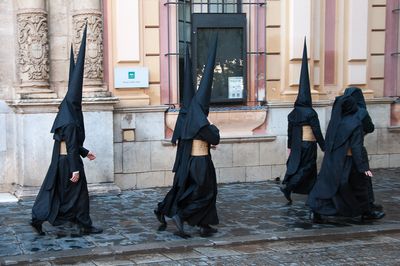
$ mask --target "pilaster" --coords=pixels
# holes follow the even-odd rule
[[[48,30],[47,14],[45,0],[19,0],[17,3],[17,10],[16,14],[17,24],[17,52],[18,76],[19,90],[17,90],[18,97],[23,99],[36,98],[56,98],[56,93],[49,87],[49,53]]]
[[[72,39],[74,48],[75,56],[76,58],[82,38],[83,30],[86,24],[88,28],[87,35],[86,54],[85,61],[84,78],[83,97],[105,97],[110,96],[110,92],[108,91],[108,87],[104,84],[103,79],[103,21],[100,0],[94,0],[84,1],[74,0],[74,10],[72,20],[74,34]]]
[[[367,88],[366,89],[367,82],[368,50],[368,1],[360,0],[351,0],[349,1],[345,1],[346,8],[345,9],[346,30],[345,35],[347,47],[345,51],[344,70],[344,86],[338,89],[341,91],[350,86],[357,86],[363,88],[363,94],[368,98],[373,98],[373,91]]]

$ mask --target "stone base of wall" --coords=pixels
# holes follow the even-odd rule
[[[91,196],[95,196],[112,194],[117,195],[121,193],[121,188],[116,185],[113,183],[98,183],[96,184],[88,184],[89,195]],[[41,186],[33,186],[29,187],[25,186],[15,185],[8,188],[7,192],[9,192],[16,196],[17,198],[22,200],[31,199],[35,198],[39,191],[40,187]]]
[[[0,175],[0,184],[8,185],[15,184],[21,186],[25,191],[25,187],[36,187],[41,185],[51,162],[52,151],[54,143],[53,135],[50,131],[58,109],[57,108],[60,103],[60,99],[36,100],[19,100],[7,102],[8,106],[7,113],[0,114],[0,124],[6,124],[0,130],[4,131],[0,143],[0,158],[2,162],[6,162],[6,167],[0,169],[5,178]],[[86,138],[84,145],[87,149],[95,152],[97,156],[96,160],[92,161],[84,158],[85,170],[88,182],[97,184],[100,183],[113,182],[114,178],[113,171],[114,167],[113,152],[113,105],[117,102],[116,98],[109,97],[109,98],[90,100],[92,99],[84,99],[83,106],[85,124]],[[29,194],[29,192],[21,192],[21,195]]]
[[[114,114],[114,141],[115,183],[122,189],[129,189],[168,186],[172,185],[173,175],[171,171],[175,157],[176,149],[164,137],[172,132],[163,133],[166,123],[164,112],[167,110],[160,107],[155,107],[146,111],[145,109],[119,111]],[[247,182],[283,179],[286,170],[287,150],[287,116],[293,107],[293,103],[271,103],[268,107],[268,114],[265,131],[267,135],[261,135],[225,138],[221,138],[221,143],[211,153],[216,170],[218,183]],[[390,99],[370,99],[368,103],[368,109],[375,124],[375,130],[372,134],[366,135],[365,144],[369,153],[371,169],[393,167],[400,167],[400,132],[390,125]],[[318,113],[323,135],[329,123],[332,101],[321,101],[315,104],[315,108]],[[135,129],[135,139],[130,141],[123,140],[123,131],[128,128]],[[323,157],[323,152],[318,148],[317,166],[319,170]]]
[[[86,108],[84,113],[87,137],[84,146],[97,152],[97,159],[93,161],[83,160],[89,183],[101,186],[98,190],[118,193],[118,189],[133,189],[168,186],[172,185],[174,175],[171,171],[175,158],[176,150],[166,138],[165,106],[151,106],[138,108],[106,109]],[[55,111],[39,112],[35,110],[27,112],[0,112],[0,123],[7,126],[0,128],[7,137],[0,135],[0,166],[7,162],[6,170],[0,173],[0,190],[11,190],[20,197],[35,195],[42,182],[50,163],[53,140],[49,132],[55,116]],[[282,179],[286,171],[287,149],[287,115],[292,109],[291,104],[282,104],[276,105],[272,104],[268,109],[267,123],[265,124],[264,135],[225,137],[221,138],[221,143],[211,153],[216,170],[218,183],[247,182],[271,180],[278,178]],[[368,151],[371,169],[400,167],[400,129],[390,125],[390,101],[372,99],[368,104],[368,109],[375,124],[375,131],[365,137],[365,145]],[[319,116],[321,127],[324,134],[329,121],[331,104],[317,104],[315,108]],[[318,166],[319,168],[324,154],[318,149]],[[12,182],[20,187],[11,186]]]

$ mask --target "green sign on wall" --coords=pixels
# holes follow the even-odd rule
[[[149,86],[149,72],[148,68],[144,67],[117,67],[115,68],[114,69],[114,84],[115,88],[148,88]]]

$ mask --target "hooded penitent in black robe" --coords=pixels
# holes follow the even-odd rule
[[[354,99],[350,96],[340,96],[336,98],[332,111],[331,119],[328,126],[326,137],[326,147],[321,169],[316,182],[309,195],[307,203],[314,213],[325,215],[336,215],[352,217],[364,214],[369,212],[369,207],[367,185],[368,180],[363,174],[369,170],[368,162],[363,155],[363,128],[357,113],[358,108]]]
[[[195,91],[193,85],[192,66],[189,54],[189,48],[187,45],[186,50],[185,61],[184,74],[183,95],[183,99],[175,126],[171,141],[175,146],[177,143],[177,148],[175,162],[172,170],[175,174],[172,188],[170,190],[165,197],[163,201],[158,203],[158,208],[154,211],[161,223],[165,224],[164,215],[170,218],[176,214],[177,209],[177,205],[178,193],[183,190],[179,188],[181,182],[178,182],[179,177],[183,176],[178,171],[181,162],[182,156],[184,153],[184,146],[181,141],[182,131],[183,126],[190,103],[194,95]]]
[[[363,94],[361,89],[356,87],[350,87],[345,89],[344,95],[348,95],[353,97],[357,103],[358,109],[357,113],[358,117],[362,124],[364,135],[374,132],[374,125],[370,116],[368,112]],[[370,176],[365,176],[368,180],[368,193],[369,197],[370,207],[373,207],[375,199],[372,185],[372,181]],[[368,153],[364,145],[363,147],[363,152],[364,160],[368,162]],[[357,173],[355,170],[353,173]]]
[[[211,92],[217,45],[217,38],[214,37],[210,50],[202,78],[198,89],[190,104],[186,118],[183,127],[181,138],[182,152],[182,156],[177,175],[179,175],[177,181],[180,188],[179,196],[177,204],[177,216],[182,221],[186,221],[189,225],[203,227],[210,225],[215,225],[219,223],[216,206],[217,186],[215,169],[210,154],[210,145],[218,145],[220,138],[218,127],[210,124],[207,118],[209,111]],[[208,155],[196,156],[192,155],[192,146],[194,140],[201,140],[208,143]]]
[[[314,185],[317,174],[317,167],[316,163],[317,155],[317,142],[322,150],[324,150],[325,143],[321,132],[320,125],[317,113],[312,107],[312,100],[311,96],[308,69],[307,53],[306,42],[304,42],[304,46],[298,96],[295,102],[293,109],[288,116],[288,147],[291,151],[287,163],[287,170],[282,184],[286,185],[281,190],[290,202],[290,192],[302,194],[308,194]],[[313,137],[312,140],[303,135],[304,127],[311,128]]]
[[[86,157],[89,151],[82,146],[85,139],[85,131],[82,111],[81,107],[82,103],[82,90],[87,27],[85,27],[81,44],[76,64],[74,63],[72,47],[71,47],[69,80],[67,93],[59,107],[59,111],[55,119],[51,132],[53,133],[54,143],[51,163],[32,209],[32,225],[40,224],[46,221],[53,225],[59,225],[68,221],[74,222],[85,228],[91,228],[92,222],[89,213],[89,200],[87,184],[83,163],[81,157]],[[70,180],[72,173],[79,171],[79,181],[74,183]],[[60,147],[62,140],[66,145],[67,155],[60,155]]]

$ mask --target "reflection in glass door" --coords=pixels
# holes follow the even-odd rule
[[[214,74],[214,78],[211,101],[213,103],[234,103],[246,101],[246,77],[247,73],[246,68],[246,19],[245,14],[193,14],[192,20],[193,34],[192,40],[193,48],[193,57],[195,78],[198,86],[204,71],[204,67],[206,63],[209,44],[213,35],[218,33],[218,46]]]

